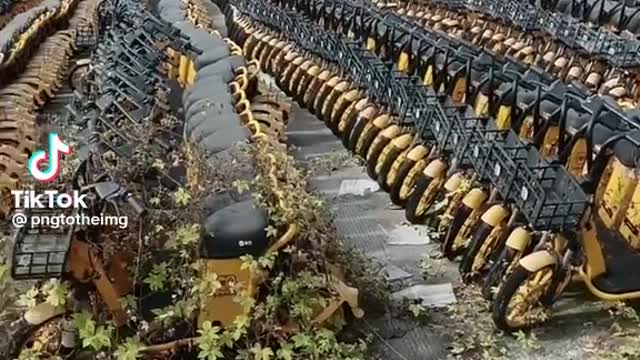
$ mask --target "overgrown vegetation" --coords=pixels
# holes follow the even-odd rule
[[[366,359],[366,343],[344,343],[337,336],[349,311],[338,311],[325,327],[318,326],[313,320],[323,308],[340,299],[333,286],[336,279],[364,289],[385,289],[382,279],[372,275],[367,261],[352,251],[341,248],[323,202],[308,193],[306,176],[282,147],[260,140],[252,144],[239,144],[228,157],[212,160],[190,143],[170,154],[161,153],[151,140],[155,131],[171,129],[176,119],[164,119],[161,129],[143,133],[139,128],[124,129],[140,139],[131,159],[111,158],[109,171],[127,182],[131,190],[141,195],[150,210],[143,220],[130,221],[128,230],[108,228],[101,245],[104,259],[123,251],[133,259],[128,269],[137,291],[121,300],[130,320],[125,330],[117,330],[99,299],[94,295],[92,308],[78,309],[69,317],[78,332],[83,353],[97,359],[131,360],[145,358],[164,359],[193,349],[197,358],[202,359]],[[199,252],[203,204],[209,195],[231,192],[236,198],[250,193],[269,216],[270,224],[266,230],[272,242],[278,241],[292,223],[298,226],[298,236],[281,251],[256,258],[245,256],[243,268],[264,274],[258,297],[247,294],[243,284],[224,284],[215,273],[205,271]],[[237,293],[236,300],[247,312],[224,329],[207,322],[196,327],[198,313],[205,301],[228,285]],[[76,289],[73,284],[57,280],[40,281],[20,296],[17,302],[26,309],[44,301],[57,306],[67,305]],[[20,360],[41,358],[58,359],[45,347],[23,351]],[[252,180],[238,180],[246,177],[252,161],[258,170]],[[371,292],[376,297],[386,296],[384,290]],[[3,283],[7,277],[7,268],[2,267]]]

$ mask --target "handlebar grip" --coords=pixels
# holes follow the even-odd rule
[[[130,195],[126,198],[127,203],[131,206],[138,215],[142,215],[147,211],[144,207],[134,196]]]

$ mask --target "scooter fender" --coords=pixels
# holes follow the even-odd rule
[[[422,145],[419,145],[415,147],[407,154],[407,158],[415,162],[416,162],[425,157],[428,155],[429,151],[426,147]]]
[[[413,135],[411,134],[404,134],[394,138],[391,142],[395,147],[401,149],[405,149],[410,146],[413,140]]]
[[[386,128],[391,122],[391,120],[388,114],[381,114],[375,118],[373,122],[373,126],[374,126],[381,129]]]
[[[517,227],[510,233],[508,237],[506,242],[506,246],[517,251],[522,252],[527,248],[531,240],[531,236],[530,232],[525,229],[527,228],[521,227]]]
[[[463,173],[461,172],[457,172],[447,179],[447,180],[444,185],[445,190],[448,192],[452,192],[459,188],[461,185],[464,178]]]
[[[423,174],[433,179],[437,178],[442,176],[446,170],[447,166],[446,162],[441,159],[435,159],[428,164],[423,171]]]
[[[62,307],[57,307],[45,302],[37,305],[33,307],[26,311],[23,317],[29,324],[34,325],[40,325],[52,319],[65,313],[67,311]]]
[[[390,125],[382,131],[379,135],[388,139],[392,139],[401,135],[401,129],[399,126],[395,125]]]
[[[503,205],[493,205],[486,211],[482,214],[481,219],[483,222],[495,228],[499,223],[510,215],[509,210]]]
[[[527,270],[532,273],[550,265],[556,265],[558,262],[558,258],[548,251],[542,250],[531,254],[526,256],[519,261],[519,265],[520,265]]]
[[[487,192],[480,188],[473,188],[465,195],[462,201],[463,205],[473,210],[478,210],[481,206],[487,200],[488,196]]]

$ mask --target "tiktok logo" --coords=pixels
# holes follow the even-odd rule
[[[54,181],[60,173],[61,165],[61,154],[70,155],[72,151],[71,147],[60,139],[57,133],[54,132],[49,134],[48,145],[49,146],[48,151],[40,150],[33,153],[29,159],[27,166],[28,173],[38,181],[46,183]],[[39,168],[43,162],[48,162],[48,166],[44,171]]]

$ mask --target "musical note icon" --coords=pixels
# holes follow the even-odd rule
[[[56,132],[54,132],[49,134],[48,143],[48,151],[40,150],[33,153],[29,159],[27,166],[28,173],[37,180],[45,183],[54,181],[60,173],[61,165],[61,154],[69,155],[73,152],[70,146],[62,141]],[[43,162],[48,162],[48,166],[44,171],[40,169]]]

